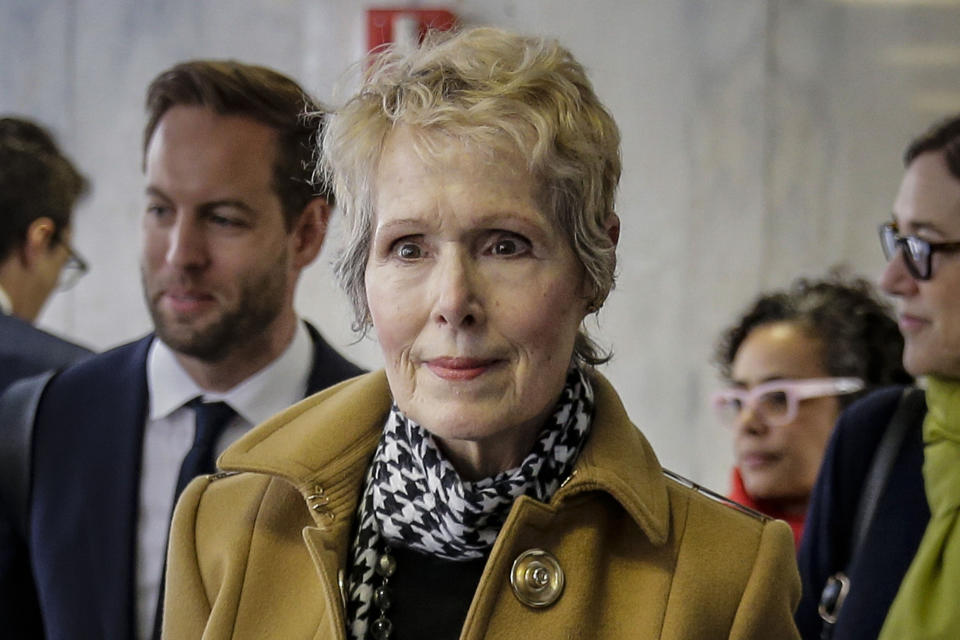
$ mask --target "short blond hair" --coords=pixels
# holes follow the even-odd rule
[[[598,310],[615,284],[616,250],[607,230],[614,212],[615,195],[621,171],[620,134],[612,117],[598,99],[583,68],[566,49],[553,40],[523,36],[492,28],[472,28],[455,33],[431,32],[420,47],[413,50],[389,48],[372,55],[361,90],[331,117],[321,141],[319,172],[331,184],[345,222],[345,245],[336,262],[336,276],[351,300],[355,314],[354,330],[365,331],[370,324],[364,279],[374,221],[375,176],[387,136],[396,127],[405,125],[429,134],[444,134],[476,149],[503,148],[521,156],[537,183],[537,199],[544,211],[552,214],[583,267],[590,294],[590,310]],[[607,359],[581,327],[573,356],[583,364],[597,364]]]

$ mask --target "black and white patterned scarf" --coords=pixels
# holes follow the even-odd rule
[[[516,498],[524,494],[546,503],[570,473],[588,433],[593,413],[593,391],[588,378],[575,366],[568,373],[563,392],[554,412],[543,428],[532,450],[518,467],[475,482],[464,482],[438,448],[431,434],[403,415],[394,404],[367,475],[364,493],[358,507],[358,526],[353,544],[347,617],[350,635],[355,640],[365,640],[371,613],[372,594],[375,587],[374,564],[384,543],[411,549],[440,558],[456,561],[481,558],[489,552]]]

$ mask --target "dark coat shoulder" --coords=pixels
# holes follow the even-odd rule
[[[92,355],[92,351],[37,328],[29,323],[10,315],[0,314],[0,392],[16,380],[41,373],[48,370],[59,368]]]
[[[877,637],[888,609],[918,546],[929,517],[922,476],[923,449],[922,438],[922,414],[911,423],[894,461],[861,548],[851,559],[854,519],[873,458],[903,394],[903,386],[880,389],[854,403],[842,413],[829,443],[812,496],[798,559],[803,589],[801,601],[796,614],[796,621],[803,637],[810,640],[819,639],[822,625],[816,606],[827,579],[841,570],[849,576],[851,587],[834,630],[834,637],[857,640]]]

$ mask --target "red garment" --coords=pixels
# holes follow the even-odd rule
[[[734,467],[731,476],[731,489],[727,497],[732,500],[776,519],[783,520],[789,524],[793,532],[796,547],[799,548],[805,521],[805,514],[787,513],[778,508],[774,502],[755,500],[747,494],[738,468]]]

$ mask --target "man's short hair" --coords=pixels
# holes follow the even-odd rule
[[[70,226],[72,212],[78,200],[88,189],[88,181],[61,151],[48,131],[32,121],[15,117],[1,117],[0,122],[0,261],[4,260],[26,240],[27,230],[34,221],[43,217],[49,217],[55,225],[53,241],[59,240],[64,230]]]
[[[312,180],[314,150],[316,146],[316,137],[325,117],[324,109],[292,79],[266,67],[246,64],[231,60],[193,60],[178,64],[158,75],[151,83],[147,91],[146,106],[148,117],[143,140],[144,164],[148,145],[163,115],[173,106],[199,106],[208,108],[221,115],[235,115],[248,117],[277,131],[278,149],[274,170],[274,189],[281,201],[287,228],[291,229],[310,200],[320,195],[333,205],[332,195],[327,186],[314,184]]]
[[[911,141],[904,153],[903,159],[904,165],[908,167],[921,154],[932,151],[943,151],[950,172],[954,178],[960,180],[960,113],[954,115],[937,122],[919,136]]]

